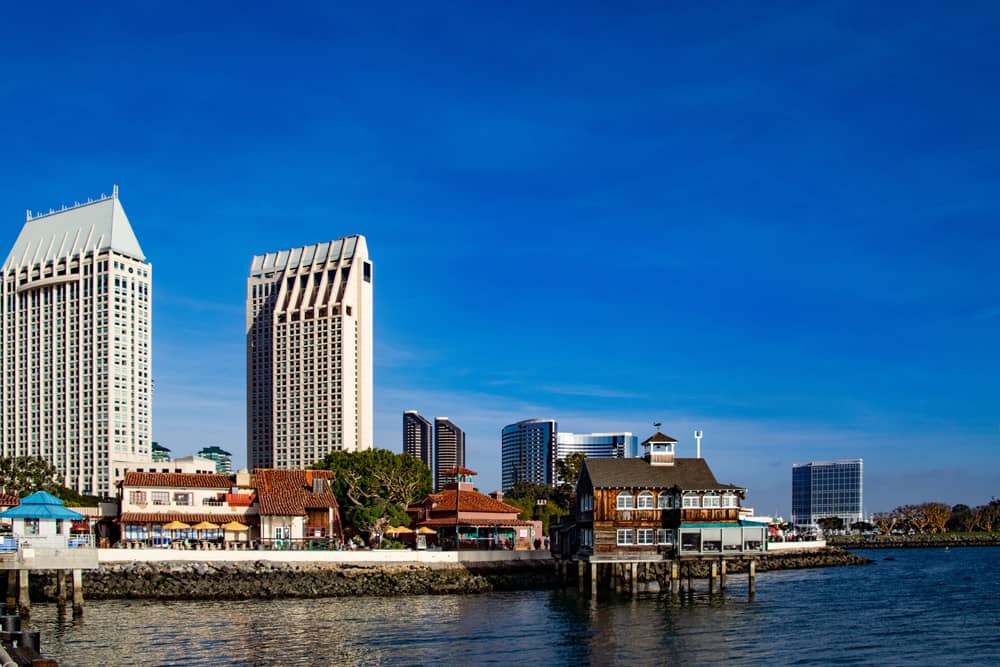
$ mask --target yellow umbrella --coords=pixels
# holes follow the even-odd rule
[[[225,524],[221,526],[225,531],[241,532],[248,531],[249,527],[246,525],[234,520]]]
[[[398,535],[399,534],[407,534],[415,532],[409,528],[405,526],[400,526],[398,527],[391,527],[386,530],[386,534]]]
[[[193,529],[198,530],[203,530],[218,529],[220,525],[205,521],[203,521],[193,526]]]
[[[420,534],[429,535],[436,534],[436,531],[426,526],[421,526],[416,532]]]
[[[189,524],[176,520],[174,520],[164,525],[162,529],[169,530],[175,530],[188,529],[192,527]]]

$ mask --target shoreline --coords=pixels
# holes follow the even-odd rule
[[[1000,547],[1000,533],[977,535],[951,535],[945,534],[895,535],[889,535],[866,538],[862,536],[832,536],[826,539],[829,545],[845,549],[923,548],[962,547]]]
[[[340,563],[256,561],[239,562],[175,561],[106,563],[96,570],[84,573],[84,598],[90,600],[137,599],[170,600],[236,600],[331,597],[472,594],[505,591],[534,590],[555,590],[563,587],[556,560],[549,558],[452,563]],[[757,561],[757,572],[870,564],[872,561],[839,548],[826,547],[812,552],[764,554]],[[50,571],[32,572],[30,591],[31,600],[50,603],[56,599],[56,577]],[[647,592],[666,590],[670,566],[657,562],[641,572],[640,583]],[[729,572],[735,574],[747,571],[747,561],[730,561]],[[693,570],[696,577],[707,577],[709,565],[704,561]],[[569,588],[576,588],[575,572],[564,585]]]

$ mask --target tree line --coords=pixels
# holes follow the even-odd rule
[[[900,506],[891,511],[872,514],[872,523],[881,533],[886,534],[896,531],[926,533],[965,532],[991,532],[1000,527],[1000,500],[993,498],[989,503],[974,507],[963,504],[951,505],[939,502],[930,502]]]

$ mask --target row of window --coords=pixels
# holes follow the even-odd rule
[[[642,491],[637,496],[629,492],[620,492],[616,499],[616,510],[645,509],[673,509],[676,505],[675,495],[666,492],[655,495],[648,491]],[[727,493],[717,494],[707,493],[703,495],[695,493],[684,493],[681,497],[682,508],[731,508],[738,507],[738,496],[734,493]]]
[[[656,529],[648,528],[640,528],[636,529],[617,529],[617,546],[641,546],[664,545],[669,546],[674,544],[674,530],[661,528]]]

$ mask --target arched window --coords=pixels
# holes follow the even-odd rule
[[[652,493],[648,491],[639,492],[636,508],[639,509],[654,509],[654,497]]]
[[[618,494],[617,499],[616,506],[618,510],[629,510],[634,508],[634,496],[629,492],[622,492]]]
[[[727,493],[722,496],[722,507],[729,508],[738,507],[737,497],[736,494],[731,493]]]
[[[683,508],[696,508],[701,507],[701,499],[699,495],[692,493],[683,495]]]
[[[657,498],[657,509],[672,509],[674,506],[673,495],[667,492],[659,494]]]

